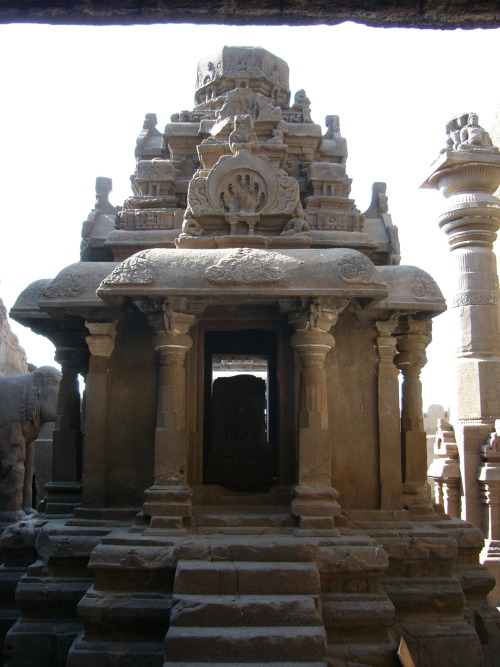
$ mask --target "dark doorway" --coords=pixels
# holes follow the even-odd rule
[[[277,335],[275,331],[260,329],[206,331],[204,350],[204,483],[217,484],[234,491],[265,491],[276,481],[277,379]]]

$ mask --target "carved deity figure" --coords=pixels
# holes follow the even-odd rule
[[[292,110],[300,111],[302,115],[302,122],[306,123],[310,123],[312,122],[310,110],[310,101],[306,94],[305,90],[301,89],[295,93],[294,99],[294,103],[292,107]]]
[[[258,182],[250,173],[236,174],[235,177],[221,194],[221,203],[226,212],[232,214],[244,212],[247,213],[256,213],[261,209],[264,202],[264,194],[261,190]]]
[[[280,236],[297,236],[297,235],[310,237],[310,229],[308,224],[305,218],[304,212],[302,206],[299,204],[296,209],[294,217],[289,220],[286,224]]]
[[[460,130],[460,143],[458,146],[458,150],[471,150],[479,149],[492,151],[498,151],[498,148],[494,147],[488,133],[479,125],[477,114],[471,113],[469,115],[467,124]]]
[[[57,399],[61,374],[57,369],[49,366],[43,366],[29,374],[0,377],[0,521],[5,522],[16,521],[30,511],[28,505],[31,497],[32,473],[28,475],[28,466],[25,470],[25,462],[30,460],[30,446],[36,438],[44,423],[56,420]]]
[[[446,132],[447,136],[441,152],[462,150],[475,151],[498,152],[498,148],[493,145],[490,137],[487,131],[479,125],[477,113],[466,113],[455,117],[448,122],[446,126]]]
[[[285,142],[283,140],[284,136],[284,132],[286,132],[288,128],[287,124],[284,120],[280,120],[276,127],[272,131],[272,138],[267,141],[267,144],[274,144],[281,145]]]
[[[257,136],[253,128],[253,120],[251,114],[246,114],[242,115],[236,115],[234,119],[234,128],[229,137],[229,142],[232,152],[235,153],[239,150],[244,149],[249,150],[258,146]]]

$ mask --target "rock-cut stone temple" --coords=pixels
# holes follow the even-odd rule
[[[136,145],[131,195],[120,208],[110,204],[111,179],[97,178],[95,206],[82,228],[81,260],[26,288],[13,307],[12,317],[53,341],[62,372],[53,445],[52,477],[38,511],[7,527],[2,538],[2,618],[6,664],[81,667],[177,667],[193,665],[397,666],[400,643],[417,666],[493,664],[499,621],[485,599],[495,582],[478,560],[484,537],[472,524],[451,518],[431,502],[427,485],[426,436],[423,426],[420,376],[433,320],[446,306],[435,280],[417,267],[400,265],[399,236],[388,212],[385,183],[374,183],[371,206],[362,215],[350,195],[346,144],[336,115],[326,116],[326,129],[313,121],[306,91],[290,94],[288,64],[260,47],[225,47],[198,64],[194,109],[177,112],[161,132],[154,114],[147,114]],[[82,405],[78,386],[78,375],[86,379]]]

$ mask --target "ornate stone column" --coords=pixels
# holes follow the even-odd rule
[[[59,388],[57,416],[53,435],[51,480],[45,487],[47,494],[43,502],[46,514],[65,514],[70,512],[81,503],[82,479],[82,443],[81,420],[81,402],[78,377],[86,368],[88,353],[82,346],[84,341],[68,340],[64,335],[61,340],[56,341],[57,348],[55,358],[61,365],[62,377]]]
[[[186,481],[186,377],[184,363],[186,354],[194,343],[188,333],[196,318],[192,315],[175,311],[169,303],[163,303],[162,314],[149,317],[156,331],[155,345],[159,359],[158,407],[155,436],[154,485],[145,492],[144,514],[151,518],[151,528],[159,528],[170,531],[184,530],[189,524],[191,516],[191,490]]]
[[[478,124],[476,114],[465,114],[452,120],[448,125],[448,137],[441,155],[432,167],[432,172],[423,187],[439,189],[448,200],[446,208],[439,218],[439,224],[448,237],[455,268],[456,287],[452,305],[459,337],[457,356],[457,421],[454,425],[459,450],[463,485],[462,516],[482,528],[478,471],[481,461],[481,448],[500,413],[500,332],[498,275],[493,245],[500,222],[500,201],[492,194],[500,183],[500,155],[497,148],[492,145],[488,135]]]
[[[421,370],[427,361],[425,350],[431,339],[431,322],[414,320],[412,316],[405,316],[400,322],[396,335],[398,353],[395,359],[395,364],[402,374],[403,378],[402,390],[401,445],[403,492],[403,505],[407,507],[416,515],[433,513],[427,481],[427,456],[426,435],[423,422]]]
[[[83,481],[82,504],[84,508],[99,508],[104,506],[106,498],[106,451],[108,431],[109,375],[109,360],[113,351],[116,332],[116,322],[87,322],[86,326],[91,334],[85,338],[90,351],[89,370],[86,379],[86,385],[83,472]]]
[[[292,337],[290,343],[297,353],[300,369],[298,418],[298,482],[294,489],[294,496],[291,507],[292,514],[299,517],[301,529],[322,529],[333,530],[335,517],[340,513],[340,506],[337,502],[338,493],[331,485],[331,442],[328,415],[327,388],[325,362],[328,352],[334,347],[335,341],[329,331],[336,322],[339,314],[349,301],[317,298],[310,303],[308,310],[290,314],[288,319],[295,332]]]
[[[392,319],[385,321],[377,321],[375,325],[378,333],[377,342],[377,348],[379,359],[377,379],[379,444],[380,458],[380,509],[400,509],[402,504],[401,450],[400,419],[399,411],[395,411],[395,406],[399,405],[399,374],[394,362],[396,351],[396,340],[393,334],[397,326],[397,320]]]

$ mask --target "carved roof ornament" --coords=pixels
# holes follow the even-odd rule
[[[261,284],[277,282],[284,277],[287,264],[294,267],[300,262],[296,259],[270,252],[261,251],[256,249],[240,248],[206,269],[207,278],[211,283],[240,284]]]
[[[369,283],[384,284],[375,273],[373,264],[363,255],[359,253],[345,253],[341,258],[339,262],[339,274],[343,281],[347,283]]]
[[[120,284],[127,285],[141,285],[153,283],[154,278],[147,261],[150,251],[144,251],[129,258],[117,266],[108,277],[104,279],[103,284],[108,285]]]

